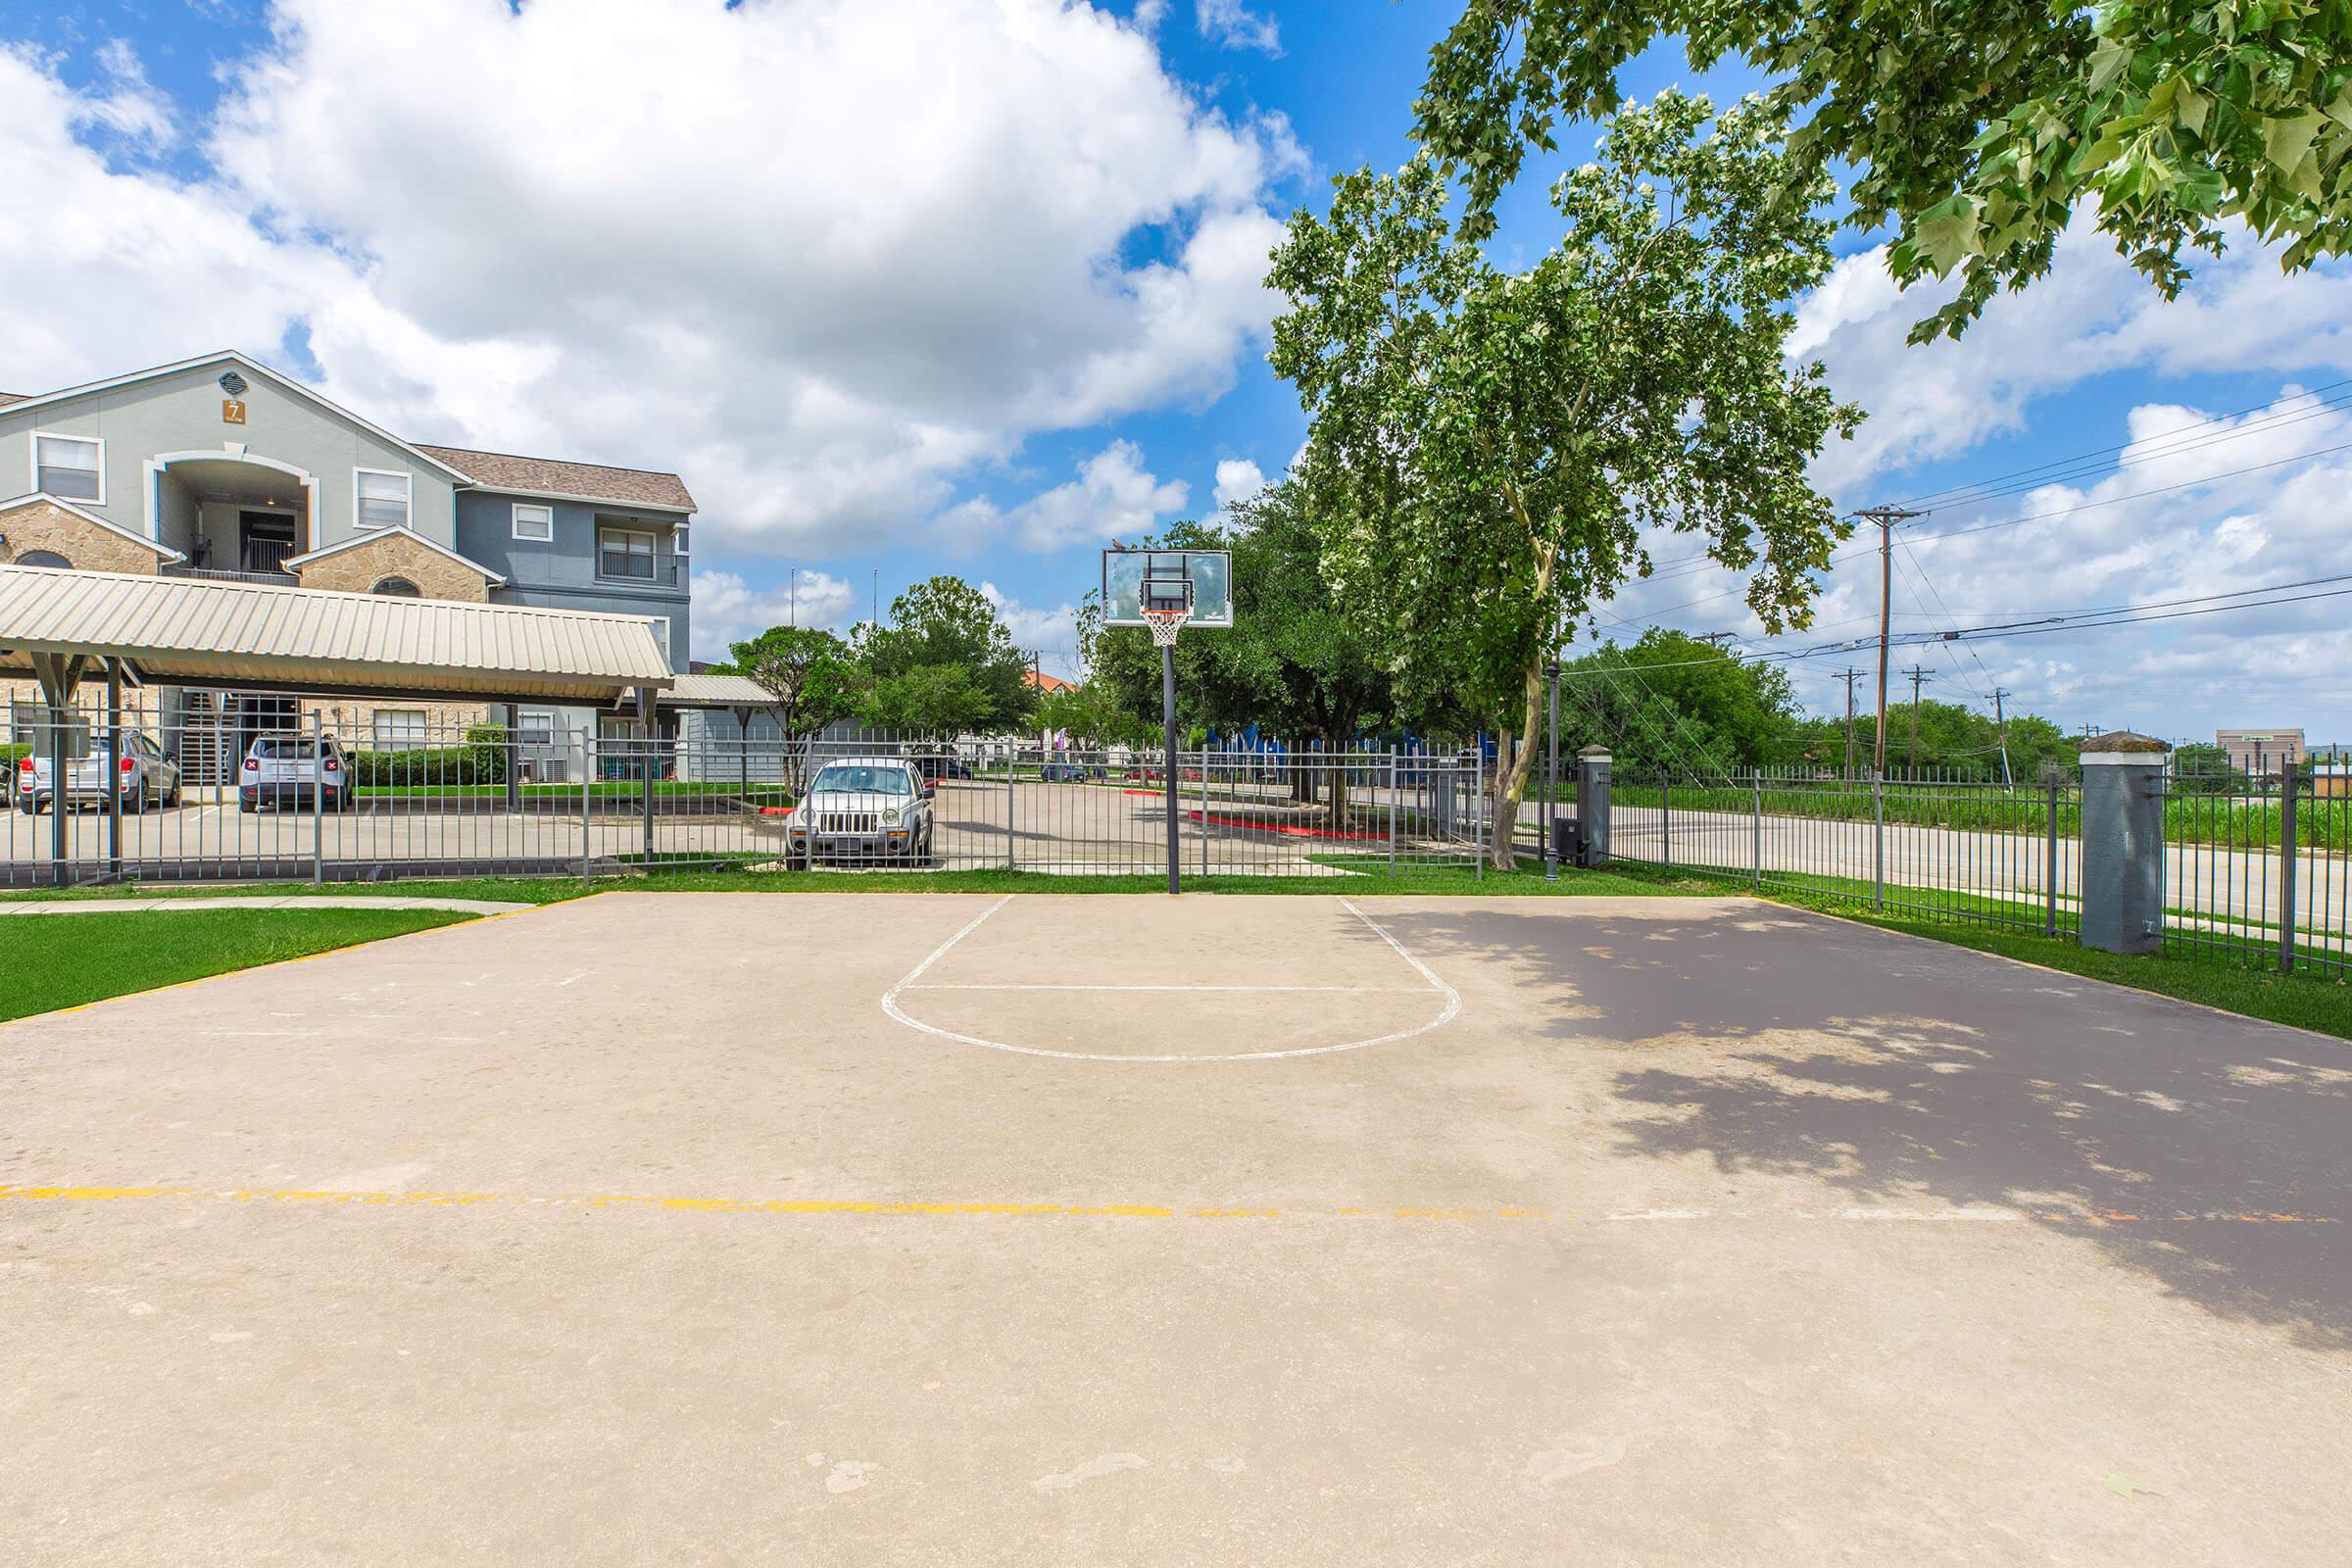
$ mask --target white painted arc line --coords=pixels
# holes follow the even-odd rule
[[[1234,984],[1076,984],[1054,983],[926,983],[899,986],[900,991],[1061,992],[1107,993],[1303,993],[1326,994],[1414,994],[1435,993],[1439,988],[1428,986],[1332,986]]]
[[[1338,901],[1392,948],[1447,1000],[1439,1016],[1413,1027],[1363,1040],[1297,1050],[1211,1055],[1164,1054],[1146,1055],[1061,1052],[1013,1045],[938,1027],[906,1014],[898,1004],[898,997],[964,938],[1017,896],[1006,895],[945,942],[882,997],[881,1005],[886,1014],[902,1024],[934,1037],[1000,1052],[1054,1059],[1133,1063],[1182,1064],[1288,1059],[1347,1052],[1412,1038],[1449,1023],[1460,1011],[1460,995],[1403,949],[1396,939],[1344,897]]]

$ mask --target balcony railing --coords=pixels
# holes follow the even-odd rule
[[[296,586],[298,581],[295,574],[281,570],[245,570],[197,566],[184,564],[167,564],[161,568],[164,575],[216,581],[236,582],[281,586]]]

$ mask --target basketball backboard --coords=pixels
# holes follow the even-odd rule
[[[1233,625],[1230,553],[1222,551],[1148,550],[1111,547],[1102,551],[1102,597],[1106,626],[1146,626],[1141,604],[1146,576],[1179,575],[1192,583],[1192,606],[1186,627],[1225,629]]]

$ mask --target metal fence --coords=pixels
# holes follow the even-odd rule
[[[1963,776],[1871,783],[1763,771],[1721,781],[1621,773],[1612,790],[1612,856],[1619,859],[1739,878],[1755,887],[1830,895],[1917,918],[2070,937],[2080,932],[2082,860],[2081,784],[2071,777],[2016,787]],[[2352,977],[2352,807],[2337,776],[2288,766],[2264,779],[2169,770],[2164,807],[2164,949],[2264,966]],[[1541,854],[1541,834],[1523,818],[1522,846]]]
[[[289,711],[231,702],[218,714],[150,709],[124,713],[120,738],[88,710],[56,729],[18,710],[10,739],[11,826],[0,852],[0,886],[306,878],[323,882],[452,875],[613,875],[650,867],[982,869],[1166,877],[1169,783],[1159,752],[1051,747],[1034,740],[911,738],[869,733],[831,739],[748,739],[725,717],[651,737],[620,717],[502,727],[416,712]],[[1192,747],[1181,752],[1174,785],[1177,863],[1183,875],[1374,875],[1480,863],[1484,828],[1477,754],[1266,752]],[[66,810],[56,810],[52,750],[64,754]]]
[[[2268,955],[2278,967],[2352,977],[2352,778],[2340,769],[2286,763],[2258,771],[2191,764],[2170,768],[2165,808],[2167,844],[2164,945],[2169,952],[2253,957]]]

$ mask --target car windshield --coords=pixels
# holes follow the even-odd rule
[[[909,796],[914,792],[909,773],[901,765],[831,764],[820,770],[810,787],[811,792],[866,793],[890,796]]]

